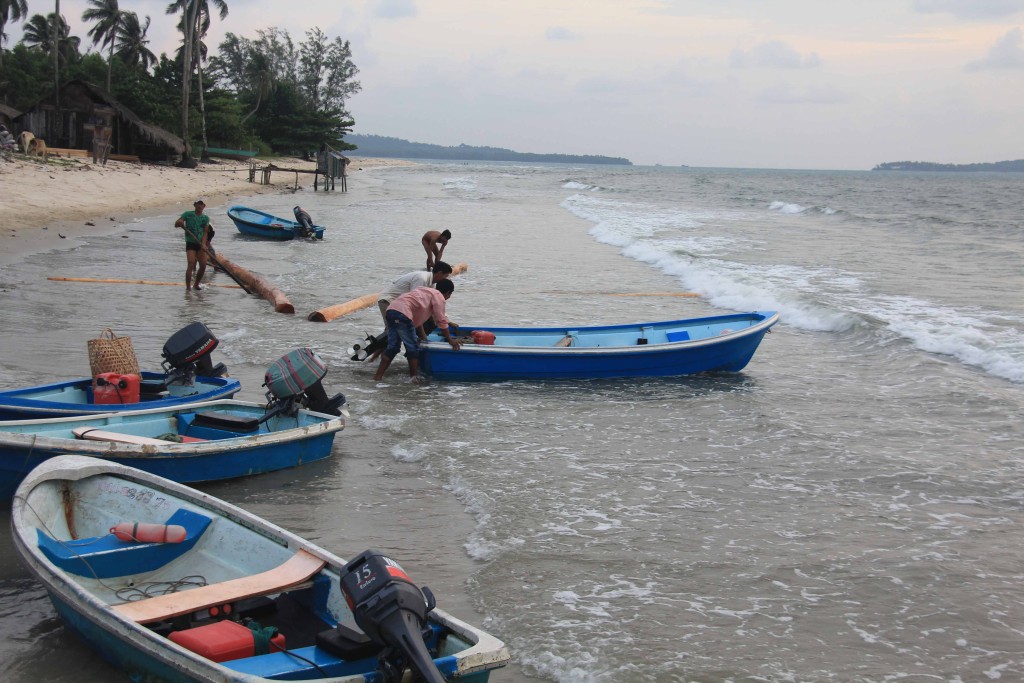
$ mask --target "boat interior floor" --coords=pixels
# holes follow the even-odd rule
[[[332,625],[325,622],[311,611],[301,598],[303,593],[308,595],[313,590],[309,588],[294,592],[300,594],[297,598],[290,593],[283,593],[275,597],[259,597],[239,602],[231,618],[245,624],[250,618],[264,628],[273,627],[284,636],[288,650],[316,645],[316,633],[331,629]],[[195,618],[184,614],[182,617],[151,624],[150,629],[166,637],[170,632],[199,627],[221,620],[222,617]]]

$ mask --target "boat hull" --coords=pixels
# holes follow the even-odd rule
[[[240,233],[250,236],[281,241],[291,240],[300,235],[301,226],[298,222],[288,219],[278,217],[261,211],[240,206],[233,206],[228,209],[227,213]],[[315,239],[323,239],[324,226],[313,226]]]
[[[680,376],[712,371],[739,372],[749,363],[765,335],[778,320],[778,314],[770,311],[628,325],[568,328],[472,328],[495,334],[495,345],[466,344],[456,352],[434,332],[424,345],[423,368],[432,377],[445,380],[482,381],[525,379],[534,380]],[[564,341],[572,346],[559,346]]]
[[[30,474],[19,489],[11,514],[12,537],[16,551],[31,573],[41,582],[66,625],[133,680],[252,683],[257,680],[325,680],[345,682],[380,680],[375,657],[347,661],[320,648],[306,633],[353,621],[339,587],[346,561],[258,517],[207,494],[120,465],[77,455],[52,460]],[[213,588],[217,605],[262,594],[262,599],[305,607],[256,616],[262,624],[281,628],[291,654],[272,652],[217,663],[170,641],[163,616],[140,617],[138,602],[125,604],[124,586],[147,585],[185,574],[203,576],[207,585],[156,598],[165,599],[159,610],[185,602],[203,605],[202,591]],[[58,548],[74,543],[83,556],[96,555],[94,543],[103,543],[107,528],[120,518],[148,521],[163,519],[169,510],[206,522],[196,529],[192,547],[151,570],[139,572],[131,557],[164,544],[119,544],[112,551],[123,555],[115,573],[97,581],[85,566],[70,566]],[[434,663],[447,680],[486,681],[491,670],[506,665],[510,655],[502,642],[437,608],[429,616],[429,626],[446,637],[437,641]],[[301,578],[277,584],[259,577],[274,573],[282,560],[300,555],[313,563]],[[202,609],[175,617],[175,629],[188,628],[211,619]],[[247,581],[245,598],[225,597],[239,580]]]
[[[81,454],[104,459],[183,483],[193,483],[238,478],[289,468],[330,457],[336,433],[344,428],[343,418],[302,410],[296,418],[273,417],[252,434],[236,433],[194,425],[195,413],[213,413],[245,418],[261,418],[265,408],[258,404],[227,400],[166,409],[42,420],[0,422],[0,499],[8,499],[28,472],[45,461],[62,455]],[[120,433],[151,439],[168,434],[182,434],[203,440],[191,442],[124,443],[75,438],[73,431],[76,427]]]
[[[232,398],[241,388],[239,381],[227,378],[197,377],[194,386],[169,386],[165,396],[154,396],[137,403],[115,404],[92,404],[92,379],[84,378],[0,392],[0,421],[38,419],[104,414],[114,411],[130,411],[169,408],[195,403]],[[142,381],[161,381],[167,378],[164,373],[142,372]]]

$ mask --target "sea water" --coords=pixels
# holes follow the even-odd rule
[[[51,276],[181,280],[185,261],[174,213],[126,221],[114,235],[90,238],[0,269],[0,386],[22,386],[87,374],[86,341],[106,327],[131,336],[143,367],[156,368],[166,337],[194,320],[203,320],[222,342],[215,354],[244,385],[239,398],[261,401],[264,368],[292,348],[311,345],[330,365],[326,389],[347,394],[351,416],[331,459],[291,470],[201,487],[350,558],[370,546],[391,555],[438,596],[438,605],[508,642],[514,663],[492,681],[963,681],[1024,679],[1024,496],[1020,415],[1024,406],[1024,175],[427,163],[407,168],[352,172],[346,193],[303,190],[236,200],[285,217],[299,204],[327,229],[323,242],[270,243],[237,235],[220,206],[211,206],[218,251],[278,284],[297,308],[293,317],[235,289],[77,283],[48,280]],[[368,294],[426,261],[418,240],[424,231],[449,228],[453,234],[444,260],[469,264],[448,305],[451,319],[467,324],[568,326],[644,321],[776,309],[782,318],[743,372],[678,378],[586,381],[410,384],[401,357],[378,385],[371,366],[348,360],[350,345],[383,328],[375,306],[329,323],[306,322],[307,312]],[[117,674],[62,627],[43,591],[14,557],[5,516],[0,539],[0,650],[10,680],[109,680]]]

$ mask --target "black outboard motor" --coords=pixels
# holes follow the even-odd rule
[[[404,669],[408,667],[422,680],[428,683],[442,683],[446,680],[437,668],[426,646],[424,634],[432,632],[426,625],[427,614],[437,605],[428,587],[420,588],[414,583],[397,562],[373,550],[367,550],[346,564],[340,587],[362,633],[340,626],[334,631],[323,635],[343,638],[348,634],[357,641],[362,639],[365,657],[377,653],[382,679],[387,683],[401,680]],[[318,636],[318,646],[324,639]]]
[[[309,214],[299,206],[296,206],[292,209],[296,220],[300,225],[298,231],[301,236],[307,238],[315,236],[315,230],[313,222]]]
[[[277,414],[295,415],[301,406],[317,412],[338,416],[342,415],[342,407],[346,401],[345,396],[339,393],[329,399],[321,382],[328,369],[323,360],[309,347],[294,350],[279,359],[266,370],[264,386],[267,387],[268,412],[264,419]]]
[[[162,366],[167,375],[166,384],[178,384],[190,386],[194,384],[196,376],[213,377],[226,376],[227,367],[222,363],[213,364],[210,355],[220,342],[203,322],[194,322],[172,335],[164,345],[162,355],[164,359]]]

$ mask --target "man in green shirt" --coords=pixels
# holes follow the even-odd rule
[[[208,253],[204,247],[209,245],[213,230],[209,217],[204,214],[205,202],[201,199],[197,199],[194,203],[194,210],[185,212],[175,221],[175,226],[185,230],[185,246],[187,259],[186,282],[186,288],[190,290],[193,286],[192,276],[198,262],[198,271],[195,276],[194,282],[194,290],[201,290],[201,281],[204,275],[208,258]]]

